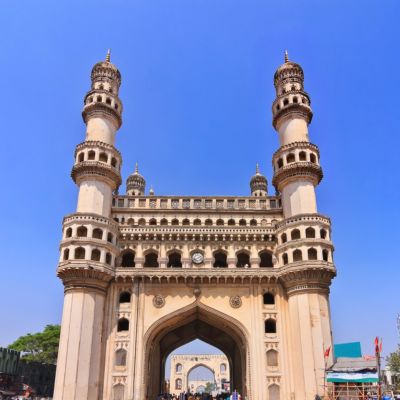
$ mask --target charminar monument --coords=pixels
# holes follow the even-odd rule
[[[267,181],[258,167],[250,180],[249,196],[159,196],[145,190],[145,181],[137,166],[127,179],[125,194],[120,194],[122,156],[115,146],[116,133],[121,126],[123,106],[118,94],[122,76],[107,54],[105,61],[95,64],[91,73],[91,88],[84,98],[83,117],[86,127],[85,141],[77,145],[71,175],[79,190],[76,211],[64,218],[57,273],[65,288],[61,335],[54,396],[54,400],[154,400],[162,390],[167,356],[180,346],[198,338],[220,349],[227,357],[231,386],[249,400],[313,400],[316,394],[322,394],[324,386],[324,350],[332,345],[329,288],[336,271],[333,264],[330,219],[317,211],[315,188],[323,177],[318,147],[309,140],[308,127],[313,116],[301,66],[286,57],[274,76],[276,98],[272,105],[272,123],[278,135],[279,146],[272,156],[274,196],[269,194]]]

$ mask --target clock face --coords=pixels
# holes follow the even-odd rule
[[[193,263],[197,264],[201,264],[202,263],[204,258],[202,253],[198,252],[196,252],[192,254],[192,259]]]

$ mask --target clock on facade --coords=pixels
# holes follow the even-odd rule
[[[200,264],[202,263],[204,259],[203,254],[199,252],[196,252],[192,254],[192,260],[194,264]]]

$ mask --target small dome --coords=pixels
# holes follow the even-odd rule
[[[279,66],[274,75],[274,85],[276,86],[279,80],[281,80],[290,77],[297,78],[301,80],[304,80],[304,73],[302,67],[298,64],[289,60],[287,51],[285,51],[285,63],[280,66]]]
[[[267,180],[265,176],[260,173],[258,163],[256,166],[256,173],[251,179],[250,183],[251,193],[259,192],[263,192],[267,193]]]
[[[107,78],[109,79],[116,80],[119,87],[121,83],[121,75],[118,69],[115,65],[111,63],[110,58],[110,50],[108,50],[107,55],[105,60],[97,63],[93,66],[91,74],[91,78],[93,81],[97,79]]]
[[[127,179],[126,184],[127,193],[130,194],[142,195],[144,194],[145,186],[146,182],[144,178],[138,171],[138,164],[136,163],[135,169],[134,173],[130,175]]]

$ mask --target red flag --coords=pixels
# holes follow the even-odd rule
[[[324,357],[327,358],[328,358],[330,353],[330,348],[332,347],[328,347],[325,351],[324,353]]]
[[[379,353],[379,339],[380,338],[376,337],[374,342],[375,346],[375,353]]]
[[[379,352],[381,353],[382,351],[382,347],[383,349],[382,344],[382,339],[381,337],[379,348]]]

